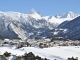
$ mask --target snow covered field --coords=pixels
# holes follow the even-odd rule
[[[32,52],[36,55],[38,55],[44,58],[46,57],[47,58],[51,60],[57,59],[58,60],[65,60],[69,57],[73,57],[71,56],[80,58],[80,46],[69,46],[61,47],[63,46],[58,46],[56,47],[47,48],[39,49],[41,48],[28,47],[24,47],[19,49],[15,49],[15,46],[14,48],[4,47],[0,47],[0,54],[3,54],[5,51],[13,53],[11,54],[14,55],[22,55],[26,52],[29,53],[27,52]],[[11,58],[11,60],[12,60],[12,59]]]

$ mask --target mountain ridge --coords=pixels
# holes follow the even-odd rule
[[[45,31],[47,31],[57,28],[62,22],[66,21],[70,21],[80,15],[78,14],[73,14],[73,12],[66,13],[66,16],[65,14],[63,15],[67,17],[62,18],[62,16],[60,19],[54,16],[42,16],[34,10],[32,9],[30,13],[26,13],[12,12],[0,12],[0,28],[1,26],[0,31],[0,35],[5,35],[3,36],[14,38],[18,37],[24,40],[28,38],[29,38],[39,35]],[[70,15],[68,18],[67,15]],[[70,17],[71,15],[71,19]]]

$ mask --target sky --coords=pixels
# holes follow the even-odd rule
[[[75,13],[80,14],[80,0],[0,0],[0,11],[6,12],[7,11],[13,11],[17,12],[26,13],[32,9],[33,9],[40,13],[42,16],[53,15],[64,13],[69,12],[67,11],[71,11]]]

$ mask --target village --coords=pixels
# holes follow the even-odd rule
[[[33,47],[42,48],[46,48],[58,46],[80,46],[80,41],[78,40],[65,40],[67,41],[63,40],[52,40],[48,38],[49,39],[37,39],[39,40],[31,39],[22,40],[20,39],[11,39],[13,40],[9,39],[0,40],[0,47],[11,47],[15,46],[16,48],[27,47]]]

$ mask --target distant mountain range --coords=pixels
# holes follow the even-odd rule
[[[0,11],[0,35],[10,38],[20,38],[24,40],[28,38],[40,37],[41,39],[42,37],[53,36],[55,35],[55,36],[61,36],[60,34],[63,33],[63,31],[67,31],[67,32],[65,32],[65,34],[62,34],[62,37],[65,37],[66,36],[67,38],[72,38],[72,36],[74,37],[75,36],[77,36],[71,33],[75,33],[76,34],[79,35],[79,34],[77,34],[78,33],[78,29],[79,29],[79,22],[76,22],[77,21],[77,19],[79,19],[79,17],[78,16],[80,16],[80,14],[76,14],[70,11],[68,13],[58,14],[56,16],[42,16],[39,12],[36,12],[34,9],[32,9],[28,13],[13,12],[13,11],[10,11],[10,12],[2,12]],[[71,37],[67,37],[70,36],[70,34],[72,34],[72,36]],[[62,32],[60,32],[62,28]],[[78,25],[75,25],[75,24],[78,24]],[[73,29],[73,28],[76,28],[76,29]],[[75,32],[74,32],[74,30],[76,30]],[[51,33],[51,30],[53,33]],[[72,25],[74,25],[73,27]],[[75,39],[77,39],[77,37]],[[71,27],[72,27],[72,30]],[[75,18],[77,18],[75,19]],[[75,22],[74,21],[75,20]],[[71,32],[71,31],[73,31]],[[65,35],[63,36],[63,35]],[[78,18],[77,17],[78,17]],[[71,23],[70,22],[71,22]],[[77,29],[77,30],[76,30]],[[50,32],[50,33],[49,33]],[[60,33],[59,33],[60,32]],[[70,33],[69,32],[70,32]],[[69,33],[69,34],[68,34]],[[74,38],[73,39],[74,39]]]

